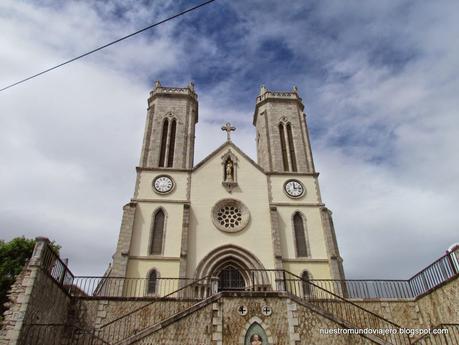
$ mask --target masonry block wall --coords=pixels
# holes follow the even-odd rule
[[[65,324],[69,315],[71,299],[51,277],[39,267],[29,264],[18,277],[11,289],[9,294],[10,304],[10,309],[5,313],[5,317],[0,334],[0,345],[12,345],[21,344],[19,340],[27,338],[27,333],[30,328],[29,324]],[[57,335],[50,335],[51,338]]]
[[[373,312],[406,328],[430,328],[438,325],[442,323],[459,323],[459,288],[459,276],[444,284],[433,291],[414,300],[353,300],[353,302]]]
[[[241,345],[245,344],[245,334],[254,321],[261,325],[265,331],[270,345],[304,345],[308,344],[325,345],[348,345],[373,344],[372,340],[356,335],[343,335],[321,334],[320,329],[343,328],[332,316],[318,312],[292,300],[286,295],[263,295],[243,296],[236,294],[226,293],[214,302],[205,304],[194,312],[177,317],[173,316],[171,321],[137,341],[136,344],[174,345],[178,344]],[[10,293],[10,298],[13,304],[6,316],[0,338],[0,345],[22,344],[17,339],[19,323],[45,323],[61,324],[66,323],[87,329],[98,328],[103,325],[141,307],[149,305],[142,313],[143,320],[139,326],[151,326],[158,320],[163,320],[192,305],[193,301],[159,300],[152,304],[152,300],[76,297],[72,302],[65,292],[42,270],[29,267],[22,272]],[[380,301],[353,301],[405,328],[426,328],[443,323],[459,323],[458,313],[455,307],[459,304],[459,279],[457,278],[417,300]],[[266,305],[272,308],[272,315],[265,315],[261,309]],[[240,306],[247,307],[247,313],[243,316],[239,311]],[[66,339],[62,333],[62,340]]]

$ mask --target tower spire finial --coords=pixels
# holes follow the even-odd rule
[[[266,87],[264,87],[266,86],[262,84],[260,88],[260,96],[264,94],[264,93],[268,91]]]

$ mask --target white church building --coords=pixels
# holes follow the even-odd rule
[[[144,137],[133,197],[124,208],[122,223],[116,252],[114,256],[110,276],[150,279],[149,293],[154,293],[156,279],[160,277],[175,277],[197,279],[209,276],[219,278],[219,289],[247,288],[253,284],[249,271],[258,270],[283,269],[305,278],[326,279],[345,279],[330,212],[322,201],[317,174],[314,166],[304,106],[296,88],[287,92],[274,92],[262,87],[256,101],[253,124],[256,128],[257,163],[249,157],[231,141],[231,132],[236,129],[228,123],[221,129],[227,131],[227,140],[199,163],[194,165],[195,127],[198,122],[198,97],[191,82],[186,88],[166,87],[157,82],[150,93]]]

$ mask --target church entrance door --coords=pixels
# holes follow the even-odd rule
[[[245,290],[245,281],[240,271],[232,266],[228,266],[221,271],[218,275],[219,280],[218,287],[218,291]]]

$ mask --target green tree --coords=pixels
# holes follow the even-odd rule
[[[8,242],[0,240],[0,319],[5,309],[4,304],[8,301],[7,294],[17,275],[20,273],[26,262],[32,255],[36,240],[32,239],[27,239],[24,237],[17,237]],[[57,252],[60,247],[54,244],[54,242],[50,244]]]

